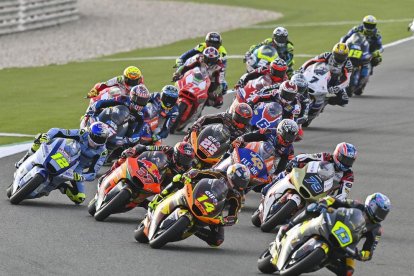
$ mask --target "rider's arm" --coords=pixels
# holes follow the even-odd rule
[[[175,106],[168,112],[167,117],[161,130],[158,134],[161,139],[165,138],[168,136],[170,129],[177,119],[178,115],[178,108],[179,107]]]
[[[205,115],[199,118],[194,124],[194,126],[196,126],[199,128],[205,125],[207,125],[217,123],[224,123],[224,113],[219,113],[217,114],[211,114]]]
[[[307,61],[303,64],[299,70],[302,71],[306,70],[306,68],[307,68],[313,64],[319,62],[326,62],[328,58],[331,53],[330,52],[326,52],[314,57],[314,58]]]
[[[231,189],[228,193],[226,200],[228,204],[229,208],[228,211],[227,216],[233,216],[235,217],[235,221],[237,220],[237,216],[242,206],[241,201],[242,203],[242,197],[240,193],[236,191],[232,190]]]
[[[90,110],[95,114],[102,110],[101,109],[114,106],[125,104],[121,97],[118,97],[114,99],[110,99],[100,100],[96,102],[92,105]]]
[[[264,68],[260,67],[251,72],[243,75],[240,79],[238,83],[243,86],[247,84],[247,82],[253,79],[255,79],[262,75],[263,75]]]
[[[107,158],[108,152],[105,148],[101,153],[100,155],[97,155],[93,157],[91,164],[89,167],[89,170],[85,173],[82,175],[84,176],[86,181],[92,181],[96,178],[96,174],[97,174]]]
[[[200,44],[198,44],[195,48],[191,49],[184,53],[178,58],[184,63],[190,58],[197,54],[202,53],[203,49],[204,51],[205,46],[203,47],[202,43]]]
[[[378,224],[375,228],[370,231],[368,231],[363,235],[366,239],[363,245],[362,250],[360,253],[360,256],[361,260],[366,261],[371,260],[372,257],[377,245],[381,238],[382,232],[382,228],[380,224]]]
[[[358,31],[358,26],[354,26],[353,28],[349,30],[347,34],[340,39],[340,42],[345,43],[348,38],[352,36],[352,35]]]
[[[352,186],[354,182],[354,172],[353,174],[352,170],[349,170],[345,172],[344,172],[343,176],[340,181],[339,183],[340,187],[339,187],[337,195],[335,196],[337,199],[346,200],[352,188]]]
[[[267,138],[266,134],[261,132],[259,130],[245,134],[239,137],[241,138],[243,142],[247,143],[249,142],[262,141],[266,141],[267,139]]]
[[[272,38],[268,38],[258,44],[256,45],[252,45],[249,50],[248,52],[251,53],[253,53],[254,50],[262,46],[263,45],[267,45],[271,43],[272,43]]]
[[[67,129],[55,128],[51,128],[47,133],[47,135],[49,139],[58,138],[69,138],[75,140],[79,142],[81,140],[81,136],[86,132],[84,129]]]
[[[94,88],[99,92],[109,87],[115,86],[116,85],[122,82],[122,76],[117,76],[105,82],[101,83],[99,83],[95,84]]]

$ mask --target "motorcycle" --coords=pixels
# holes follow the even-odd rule
[[[313,202],[329,194],[335,188],[334,181],[335,172],[332,163],[317,161],[311,161],[302,168],[293,168],[291,172],[282,179],[274,183],[261,200],[259,207],[252,215],[252,221],[253,225],[260,227],[263,232],[269,232],[275,229],[277,225],[283,224],[289,219],[298,211],[304,207],[306,203]]]
[[[339,72],[340,69],[322,62],[320,62],[312,65],[307,68],[303,74],[308,82],[309,94],[312,101],[309,111],[307,121],[302,124],[303,127],[308,127],[313,120],[319,115],[327,104],[330,97],[335,97],[335,95],[328,92],[328,83],[332,76],[332,73]],[[341,89],[345,89],[347,85],[343,84],[342,85]]]
[[[285,236],[281,240],[277,239],[271,243],[268,248],[261,254],[258,260],[258,269],[263,273],[270,274],[276,272],[280,275],[287,276],[294,276],[319,270],[328,265],[330,262],[348,257],[351,258],[356,258],[355,250],[356,246],[360,239],[362,229],[355,226],[360,222],[355,219],[354,212],[363,212],[353,208],[348,209],[344,208],[340,208],[329,212],[324,212],[316,218],[309,220],[297,225],[288,231]]]
[[[228,188],[221,180],[213,179],[203,179],[193,186],[189,183],[185,184],[184,187],[165,199],[152,211],[149,209],[146,216],[135,231],[134,236],[137,241],[141,243],[149,243],[150,247],[158,249],[170,242],[179,241],[185,239],[193,234],[197,231],[197,227],[202,227],[210,225],[217,225],[221,224],[220,215],[224,209]]]
[[[347,39],[346,43],[349,49],[349,54],[348,56],[353,66],[353,70],[348,88],[346,89],[348,96],[357,95],[361,95],[365,87],[368,82],[369,77],[369,73],[371,69],[370,66],[372,56],[369,50],[369,44],[364,35],[360,33],[354,33],[351,37]]]
[[[283,110],[282,106],[278,103],[274,102],[266,102],[268,103],[261,102],[255,106],[251,123],[252,131],[257,130],[263,130],[269,128],[276,128],[279,123],[282,119],[282,114]]]
[[[179,97],[177,102],[178,106],[178,114],[176,122],[172,126],[169,133],[173,134],[175,130],[182,131],[189,122],[194,121],[200,116],[208,98],[208,90],[210,86],[211,82],[207,71],[203,70],[199,67],[196,67],[186,72],[182,78],[178,80],[176,84],[179,90]]]
[[[237,147],[231,152],[224,155],[222,160],[214,166],[215,169],[223,171],[226,171],[229,166],[233,164],[240,163],[244,165],[249,169],[250,173],[250,181],[248,185],[247,189],[250,189],[258,185],[262,185],[270,181],[270,174],[268,171],[267,163],[263,159],[261,155],[257,153],[253,150],[247,147]]]
[[[273,47],[269,45],[264,45],[254,50],[252,54],[246,58],[246,68],[247,72],[250,72],[260,67],[269,65],[272,61],[276,59],[278,56],[277,50]]]
[[[147,198],[156,194],[160,193],[162,178],[168,164],[166,155],[158,151],[152,152],[145,152],[135,158],[131,157],[127,158],[125,162],[106,176],[99,182],[97,192],[94,198],[88,203],[88,212],[98,221],[102,221],[112,214],[126,212],[131,210],[143,202]]]
[[[230,113],[234,112],[235,108],[238,103],[246,103],[250,96],[256,93],[262,89],[263,87],[268,86],[271,81],[269,81],[270,76],[260,76],[260,77],[249,81],[244,87],[238,87],[235,91],[235,98],[233,102],[228,111]]]
[[[209,168],[217,163],[223,155],[228,149],[230,145],[230,132],[224,125],[220,124],[213,124],[203,127],[200,131],[191,131],[189,141],[193,148],[197,159],[194,160],[195,168],[200,169],[205,169]]]
[[[154,104],[148,103],[144,111],[144,124],[139,134],[138,135],[139,139],[139,143],[145,145],[161,145],[161,140],[155,141],[154,143],[153,136],[154,134],[158,134],[160,132],[166,121],[165,117],[161,116],[158,111]]]
[[[70,139],[56,138],[46,143],[42,143],[39,149],[32,155],[24,161],[22,165],[18,168],[14,174],[14,179],[12,185],[7,190],[7,195],[10,200],[11,204],[17,204],[26,199],[31,199],[38,198],[49,195],[50,192],[58,188],[60,185],[68,180],[72,180],[74,171],[78,164],[81,153],[80,149],[80,145],[77,141]]]

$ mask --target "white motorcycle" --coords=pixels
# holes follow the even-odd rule
[[[47,143],[42,143],[38,151],[25,160],[17,170],[14,175],[14,179],[12,184],[7,190],[7,195],[10,199],[11,204],[18,204],[25,199],[33,199],[49,195],[49,193],[59,187],[63,182],[73,179],[73,173],[79,162],[79,158],[81,154],[80,145],[77,141],[71,139],[57,138]]]

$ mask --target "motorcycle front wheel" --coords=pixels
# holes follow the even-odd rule
[[[11,194],[10,200],[11,204],[17,205],[18,204],[22,201],[35,190],[38,186],[42,184],[45,180],[43,176],[39,174],[36,174],[25,186],[19,189],[12,195]]]
[[[150,241],[149,242],[150,247],[155,249],[159,249],[165,245],[169,242],[178,240],[182,235],[186,229],[190,226],[191,222],[189,218],[188,217],[184,215],[184,216],[180,217],[173,225],[158,235],[157,235]]]
[[[264,221],[261,225],[261,230],[264,232],[269,232],[275,229],[276,227],[277,226],[285,223],[287,219],[289,219],[294,210],[297,208],[296,202],[292,200],[288,200],[277,212],[266,221]]]
[[[96,212],[94,216],[95,220],[99,221],[103,221],[104,220],[109,216],[126,205],[130,200],[131,196],[131,194],[128,190],[124,189],[123,189],[107,203],[102,207],[98,210],[96,210]]]
[[[134,232],[134,237],[137,242],[142,243],[148,243],[149,241],[147,236],[145,235],[144,230],[145,227],[143,222],[142,221]]]
[[[259,258],[257,262],[258,264],[258,268],[262,273],[267,274],[271,274],[277,271],[276,267],[271,263],[272,254],[271,256],[269,249],[265,249],[267,250],[263,252]]]
[[[296,276],[309,271],[314,267],[322,262],[326,257],[324,250],[321,248],[317,248],[302,259],[292,265],[289,266],[289,261],[288,264],[280,271],[280,275],[287,276]]]

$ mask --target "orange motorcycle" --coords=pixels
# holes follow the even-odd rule
[[[224,208],[228,189],[226,184],[223,180],[213,179],[202,179],[197,184],[185,183],[184,187],[164,200],[152,212],[149,208],[147,215],[135,231],[134,238],[141,243],[148,243],[153,248],[160,248],[169,242],[173,242],[185,239],[193,234],[197,231],[197,227],[203,227],[209,225],[217,225],[222,223],[220,217]]]
[[[166,155],[159,151],[145,152],[135,158],[131,157],[127,158],[125,162],[106,176],[99,182],[97,192],[94,198],[88,203],[88,212],[98,221],[102,221],[112,214],[126,212],[134,208],[143,202],[147,198],[156,194],[160,193],[162,180],[164,172],[167,166],[167,160]]]

